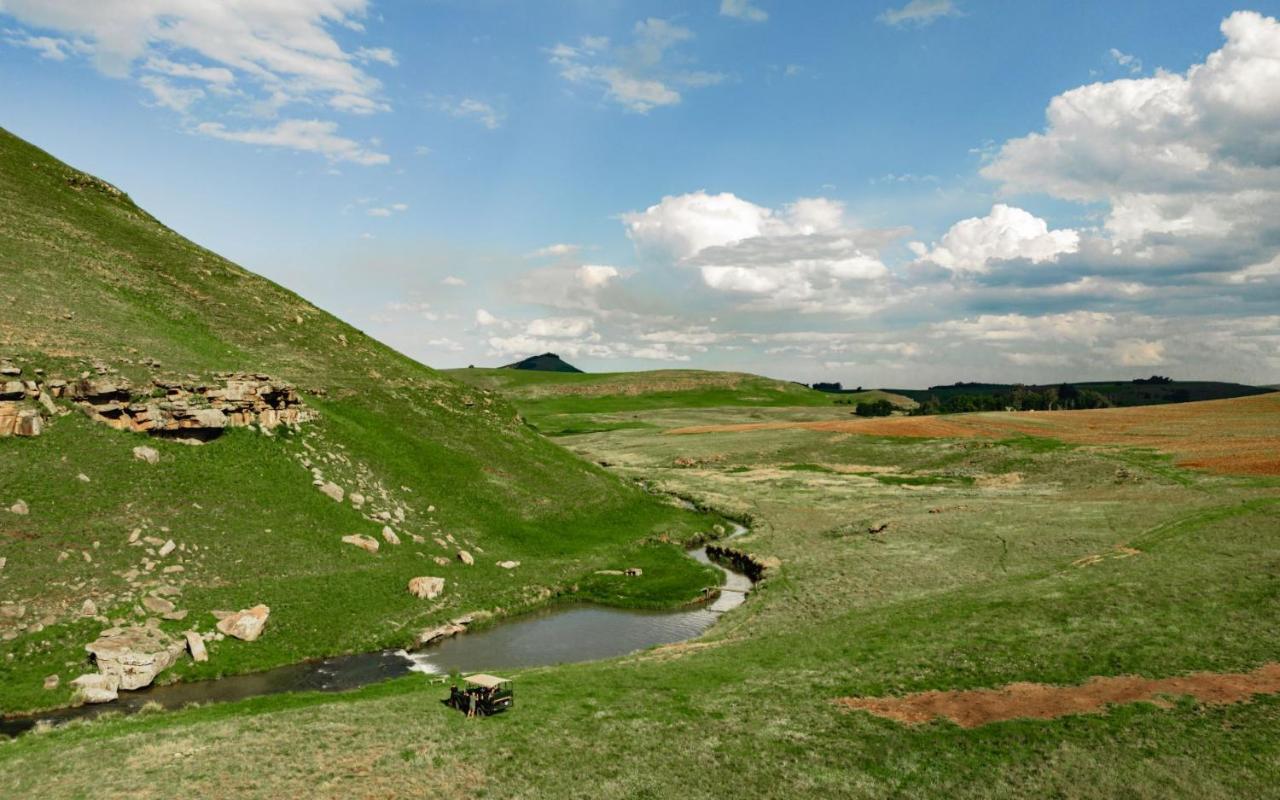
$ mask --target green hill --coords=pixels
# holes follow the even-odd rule
[[[568,420],[569,415],[603,414],[673,408],[830,406],[884,398],[909,405],[912,401],[876,391],[840,395],[816,391],[803,385],[747,373],[694,370],[660,370],[637,372],[579,374],[468,368],[444,371],[450,375],[473,386],[498,392],[511,401],[530,422],[549,435],[582,432],[580,419]]]
[[[1028,385],[1022,388],[1033,391],[1041,391],[1066,385],[1099,393],[1115,406],[1136,406],[1224,399],[1266,393],[1270,388],[1225,382],[1172,380],[1155,382],[1148,380],[1127,381],[1094,381]],[[1004,397],[1012,394],[1017,385],[969,382],[962,382],[951,385],[933,386],[923,390],[903,389],[890,389],[885,391],[908,397],[917,402],[926,402],[931,396],[941,401],[960,396],[981,396]]]
[[[188,617],[160,622],[166,632],[212,631],[211,610],[271,606],[266,632],[257,642],[211,641],[208,664],[184,659],[162,678],[193,678],[262,669],[307,658],[410,644],[420,630],[467,611],[529,607],[574,585],[578,578],[622,554],[656,573],[677,577],[671,594],[604,598],[639,605],[673,604],[694,597],[713,576],[668,545],[642,544],[659,533],[680,540],[710,526],[706,518],[673,508],[546,441],[524,424],[509,403],[485,389],[464,385],[399,354],[288,291],[186,240],[135,205],[128,196],[0,129],[0,360],[21,371],[16,380],[131,382],[135,402],[165,403],[161,383],[218,386],[220,370],[254,373],[297,386],[302,400],[318,417],[292,430],[229,429],[202,447],[114,429],[77,412],[67,399],[52,399],[39,437],[0,437],[0,510],[23,505],[30,513],[0,512],[0,711],[53,706],[68,702],[70,679],[90,669],[82,646],[106,626],[155,618],[143,605],[159,591]],[[445,592],[432,603],[408,595],[406,581],[422,574],[446,578]],[[369,535],[383,544],[376,554],[341,542],[349,534]],[[330,481],[346,490],[338,503],[313,485]],[[159,452],[155,465],[132,456],[141,444]],[[475,566],[459,563],[458,549],[472,553]],[[500,559],[522,562],[514,571],[496,567]],[[41,688],[49,675],[60,676],[58,689]],[[176,550],[160,556],[161,545],[171,539]],[[388,525],[401,545],[382,538]],[[351,494],[367,498],[357,509]]]
[[[511,364],[503,365],[504,369],[530,370],[537,371],[573,373],[579,373],[583,371],[567,363],[556,354],[552,353],[545,353],[540,355],[529,357]]]

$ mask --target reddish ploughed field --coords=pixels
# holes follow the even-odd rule
[[[1173,456],[1178,465],[1229,474],[1280,475],[1280,392],[1241,398],[1180,404],[1074,411],[993,412],[939,416],[895,417],[805,422],[780,422],[698,426],[674,429],[667,433],[683,435],[718,432],[795,429],[870,435],[924,438],[1007,437],[1019,435],[1043,436],[1078,444],[1150,448]]]
[[[834,700],[838,706],[847,710],[861,710],[905,724],[922,724],[938,718],[946,718],[964,728],[972,728],[991,723],[1020,718],[1051,719],[1068,715],[1104,711],[1109,705],[1148,701],[1167,708],[1172,697],[1189,696],[1205,704],[1227,704],[1248,701],[1256,694],[1270,694],[1280,691],[1280,664],[1270,663],[1248,673],[1197,673],[1182,677],[1149,679],[1138,676],[1096,677],[1079,686],[1057,686],[1033,683],[1015,683],[1001,688],[958,691],[929,691],[898,697],[868,698],[851,697]]]

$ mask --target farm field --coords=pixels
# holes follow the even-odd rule
[[[1171,458],[1096,429],[1087,445],[1002,429],[1006,414],[963,418],[988,435],[900,436],[807,426],[728,427],[749,420],[802,416],[804,410],[728,407],[624,412],[646,425],[558,438],[561,445],[620,474],[752,522],[741,548],[782,565],[702,639],[610,661],[516,671],[517,709],[501,717],[470,721],[438,704],[445,687],[415,676],[340,696],[298,695],[67,726],[0,745],[0,790],[20,794],[41,786],[47,796],[76,796],[91,791],[157,797],[173,785],[245,796],[425,793],[461,797],[722,797],[747,784],[762,797],[957,797],[1272,796],[1280,773],[1280,696],[1267,692],[1280,652],[1275,619],[1280,611],[1280,480],[1215,464],[1215,471],[1175,466]],[[1181,438],[1231,424],[1213,404],[1199,404],[1169,434],[1171,453]],[[1036,711],[1011,683],[1065,692],[1067,713]],[[947,692],[962,724],[918,711],[927,692]],[[912,702],[915,716],[893,720],[862,708]],[[274,759],[281,768],[230,774],[220,765]],[[667,435],[695,423],[708,431],[698,435]],[[1096,689],[1105,678],[1122,681],[1124,691]]]

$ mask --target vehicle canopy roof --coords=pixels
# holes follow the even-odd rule
[[[466,683],[486,688],[496,688],[504,684],[510,683],[509,679],[487,674],[477,674],[464,677]]]

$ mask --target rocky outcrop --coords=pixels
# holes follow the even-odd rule
[[[47,417],[68,412],[53,401],[57,398],[71,400],[92,419],[118,429],[200,441],[217,436],[224,428],[256,425],[268,430],[283,425],[298,425],[314,418],[314,412],[306,407],[293,386],[262,374],[217,373],[213,382],[153,379],[148,390],[135,393],[129,381],[112,373],[105,365],[99,365],[96,377],[85,371],[77,381],[43,380],[40,369],[35,371],[39,380],[0,380],[0,436],[40,436]],[[19,367],[9,367],[4,376],[9,379],[22,374]]]
[[[75,700],[80,703],[96,704],[114,701],[118,698],[119,680],[113,676],[96,673],[89,673],[80,676],[71,681],[71,685],[76,687]]]
[[[134,626],[126,628],[114,628],[103,632],[97,640],[84,647],[95,658],[99,671],[102,675],[115,678],[119,689],[131,690],[150,685],[158,674],[173,664],[185,649],[184,643],[153,627]]]
[[[261,374],[218,373],[214,385],[196,381],[173,381],[153,379],[153,391],[136,399],[127,381],[112,377],[84,378],[70,385],[65,392],[92,418],[117,429],[161,435],[203,439],[215,437],[225,428],[257,425],[267,430],[283,425],[297,425],[314,418],[314,412],[304,406],[294,387]]]
[[[445,584],[445,578],[426,576],[419,576],[411,579],[408,583],[408,589],[409,593],[419,598],[428,600],[436,598],[443,592]]]
[[[379,549],[379,544],[377,540],[369,536],[360,534],[350,534],[342,537],[342,542],[359,547],[370,553],[377,553]]]
[[[707,545],[706,550],[707,556],[713,560],[729,563],[736,571],[746,575],[754,582],[761,580],[769,572],[781,566],[781,560],[775,557],[762,557],[731,548],[717,545]]]
[[[227,615],[218,621],[217,629],[224,634],[250,642],[255,641],[261,634],[269,617],[270,609],[267,605],[259,605]]]

